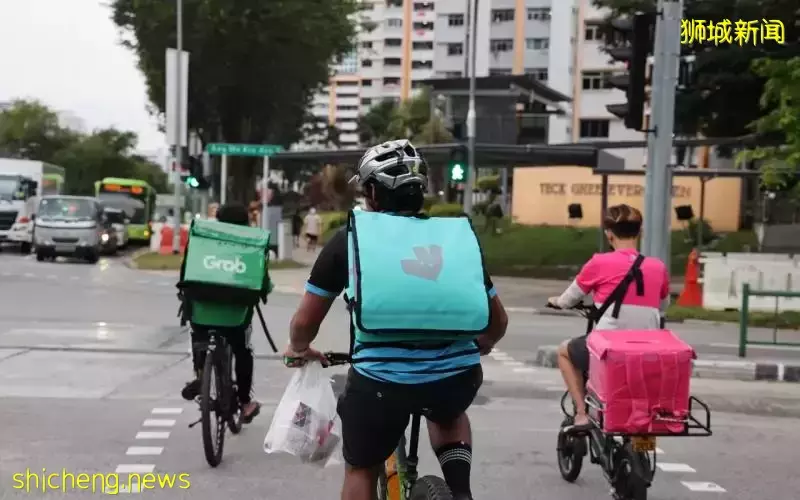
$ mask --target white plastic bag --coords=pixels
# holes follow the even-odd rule
[[[341,427],[337,411],[337,401],[329,378],[320,363],[314,361],[297,370],[291,379],[275,412],[269,429],[264,440],[264,451],[269,454],[277,452],[283,452],[299,457],[303,462],[321,466],[330,466],[340,461],[338,457],[341,452]]]

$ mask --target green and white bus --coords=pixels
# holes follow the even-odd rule
[[[122,210],[128,220],[128,235],[130,243],[149,243],[151,232],[151,223],[155,206],[156,192],[147,182],[135,179],[117,178],[108,177],[100,180],[95,183],[96,196],[104,205]]]

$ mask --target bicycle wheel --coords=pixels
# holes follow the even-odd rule
[[[424,476],[416,481],[411,490],[410,500],[452,500],[453,498],[451,491],[444,480],[435,476]]]
[[[225,375],[225,383],[223,386],[226,396],[225,400],[228,402],[225,411],[227,418],[228,427],[233,435],[240,434],[242,428],[241,413],[237,391],[237,387],[233,377],[233,359],[231,347],[227,345],[225,359],[227,359],[226,367],[224,371]]]
[[[373,500],[389,500],[387,489],[388,483],[385,469],[382,465],[378,470],[378,476],[376,493]]]
[[[650,479],[641,476],[644,474],[650,475],[650,461],[647,453],[638,452],[634,452],[630,443],[626,443],[623,447],[620,453],[620,457],[617,464],[617,479],[614,485],[615,493],[615,499],[620,500],[647,500]]]
[[[221,461],[223,452],[226,420],[224,412],[220,411],[220,405],[224,404],[223,379],[220,372],[217,359],[218,351],[214,350],[207,353],[202,376],[201,389],[201,405],[202,435],[204,451],[207,462],[212,467],[217,467]]]
[[[583,459],[585,452],[585,438],[580,436],[570,435],[562,431],[564,427],[572,425],[574,421],[572,417],[567,416],[562,422],[558,435],[557,446],[558,465],[560,473],[563,479],[568,482],[574,482],[578,477],[582,469]]]

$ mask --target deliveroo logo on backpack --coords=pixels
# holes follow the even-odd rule
[[[206,269],[223,271],[228,273],[239,274],[246,273],[247,267],[244,262],[243,263],[237,255],[234,260],[230,260],[220,259],[212,255],[204,257],[203,264]]]

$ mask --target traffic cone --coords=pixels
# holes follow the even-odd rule
[[[702,307],[702,291],[699,282],[699,256],[697,250],[693,249],[691,253],[689,254],[685,273],[683,289],[677,300],[678,305],[684,307]]]

